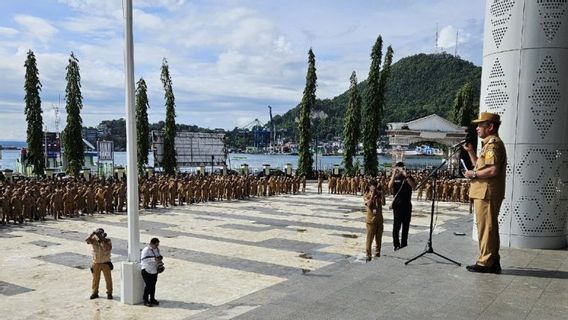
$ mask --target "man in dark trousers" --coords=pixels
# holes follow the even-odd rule
[[[394,197],[392,205],[394,219],[392,235],[393,239],[394,251],[398,250],[407,246],[408,233],[411,219],[412,206],[411,202],[412,192],[416,184],[415,180],[405,169],[404,162],[398,162],[393,169],[388,186]],[[402,225],[402,235],[399,234]]]

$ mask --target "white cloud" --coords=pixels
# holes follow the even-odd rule
[[[10,113],[2,112],[2,132],[0,135],[0,140],[16,140],[25,141],[26,137],[25,136],[26,127],[25,122],[25,116],[23,112],[19,113]],[[2,102],[0,102],[0,106],[3,106]],[[22,136],[22,129],[24,133]]]
[[[100,37],[116,35],[121,30],[122,22],[123,21],[114,17],[90,15],[86,14],[78,16],[67,17],[60,25],[68,31],[85,36],[85,35]]]
[[[138,7],[161,7],[171,11],[173,11],[177,10],[181,8],[186,4],[186,0],[136,0],[135,2],[134,0],[134,5]]]
[[[449,25],[444,27],[439,31],[438,46],[442,48],[454,48],[457,42],[458,46],[463,43],[467,43],[471,35],[463,30],[458,30],[455,26]]]
[[[27,15],[15,15],[14,20],[24,28],[28,34],[44,43],[44,44],[50,41],[53,36],[58,32],[58,29],[51,24],[46,20],[41,18]]]
[[[0,28],[0,36],[13,36],[19,33],[19,31],[13,28],[1,27]]]
[[[67,5],[75,10],[85,13],[89,13],[95,15],[109,15],[113,14],[118,11],[122,11],[122,1],[110,0],[58,0],[58,2]]]
[[[160,17],[156,15],[147,13],[142,10],[134,9],[133,12],[133,21],[136,21],[136,28],[143,30],[147,29],[150,30],[157,30],[155,31],[161,30],[165,27]]]

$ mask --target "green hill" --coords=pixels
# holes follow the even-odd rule
[[[435,113],[450,120],[450,113],[455,95],[459,88],[470,81],[475,91],[474,101],[479,101],[479,92],[481,77],[481,68],[450,54],[443,53],[441,54],[419,54],[403,58],[392,65],[391,77],[387,85],[383,123],[383,127],[389,122],[403,122],[415,119]],[[343,119],[348,101],[347,91],[338,96],[331,99],[317,100],[313,111],[315,139],[323,140],[329,140],[334,137],[342,137]],[[297,127],[296,120],[299,115],[299,105],[284,114],[275,116],[274,120],[277,130],[286,130],[283,135],[295,140],[297,133]],[[359,91],[365,104],[366,81],[359,83]],[[366,77],[366,75],[359,75],[359,78]],[[349,75],[345,77],[347,81]]]

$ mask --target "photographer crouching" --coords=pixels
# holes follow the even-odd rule
[[[382,206],[384,205],[385,201],[384,195],[382,191],[377,185],[379,184],[374,179],[370,181],[369,186],[364,196],[364,201],[366,208],[366,227],[367,231],[366,238],[366,261],[370,261],[372,256],[372,247],[373,239],[375,239],[376,244],[375,257],[380,257],[381,244],[383,229],[383,222]]]
[[[416,185],[415,179],[405,169],[404,162],[398,162],[393,169],[391,177],[388,186],[394,196],[392,204],[394,222],[393,223],[393,233],[392,231],[394,250],[396,251],[407,246],[407,242],[411,218],[412,206],[411,200],[412,192]],[[402,227],[402,234],[400,235],[401,225]],[[401,237],[399,240],[399,234]]]
[[[111,300],[113,299],[113,288],[111,272],[112,268],[111,257],[112,243],[102,228],[99,228],[94,231],[91,234],[85,241],[92,246],[92,264],[91,268],[92,276],[92,293],[89,299],[95,299],[99,297],[98,293],[101,271],[102,271],[106,284],[107,298]]]

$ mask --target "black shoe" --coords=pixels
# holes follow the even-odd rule
[[[399,246],[395,246],[394,249],[394,251],[397,251],[401,248]]]
[[[158,301],[154,299],[155,300],[150,300],[150,303],[154,305],[159,305],[159,301]]]
[[[107,299],[109,300],[113,300],[113,295],[111,294],[107,294]]]
[[[150,307],[154,306],[152,304],[147,301],[144,301],[144,306]]]
[[[494,263],[492,267],[490,267],[490,271],[489,272],[497,274],[500,274],[502,270],[501,266],[499,261],[498,261]]]
[[[484,273],[490,272],[491,269],[488,267],[483,266],[476,264],[467,266],[466,265],[466,269],[471,272]]]
[[[98,298],[100,296],[96,293],[93,293],[90,297],[91,300],[94,299]]]
[[[380,252],[376,252],[375,255],[375,257],[380,257]]]
[[[372,260],[372,258],[370,255],[366,257],[366,262],[368,262]]]

